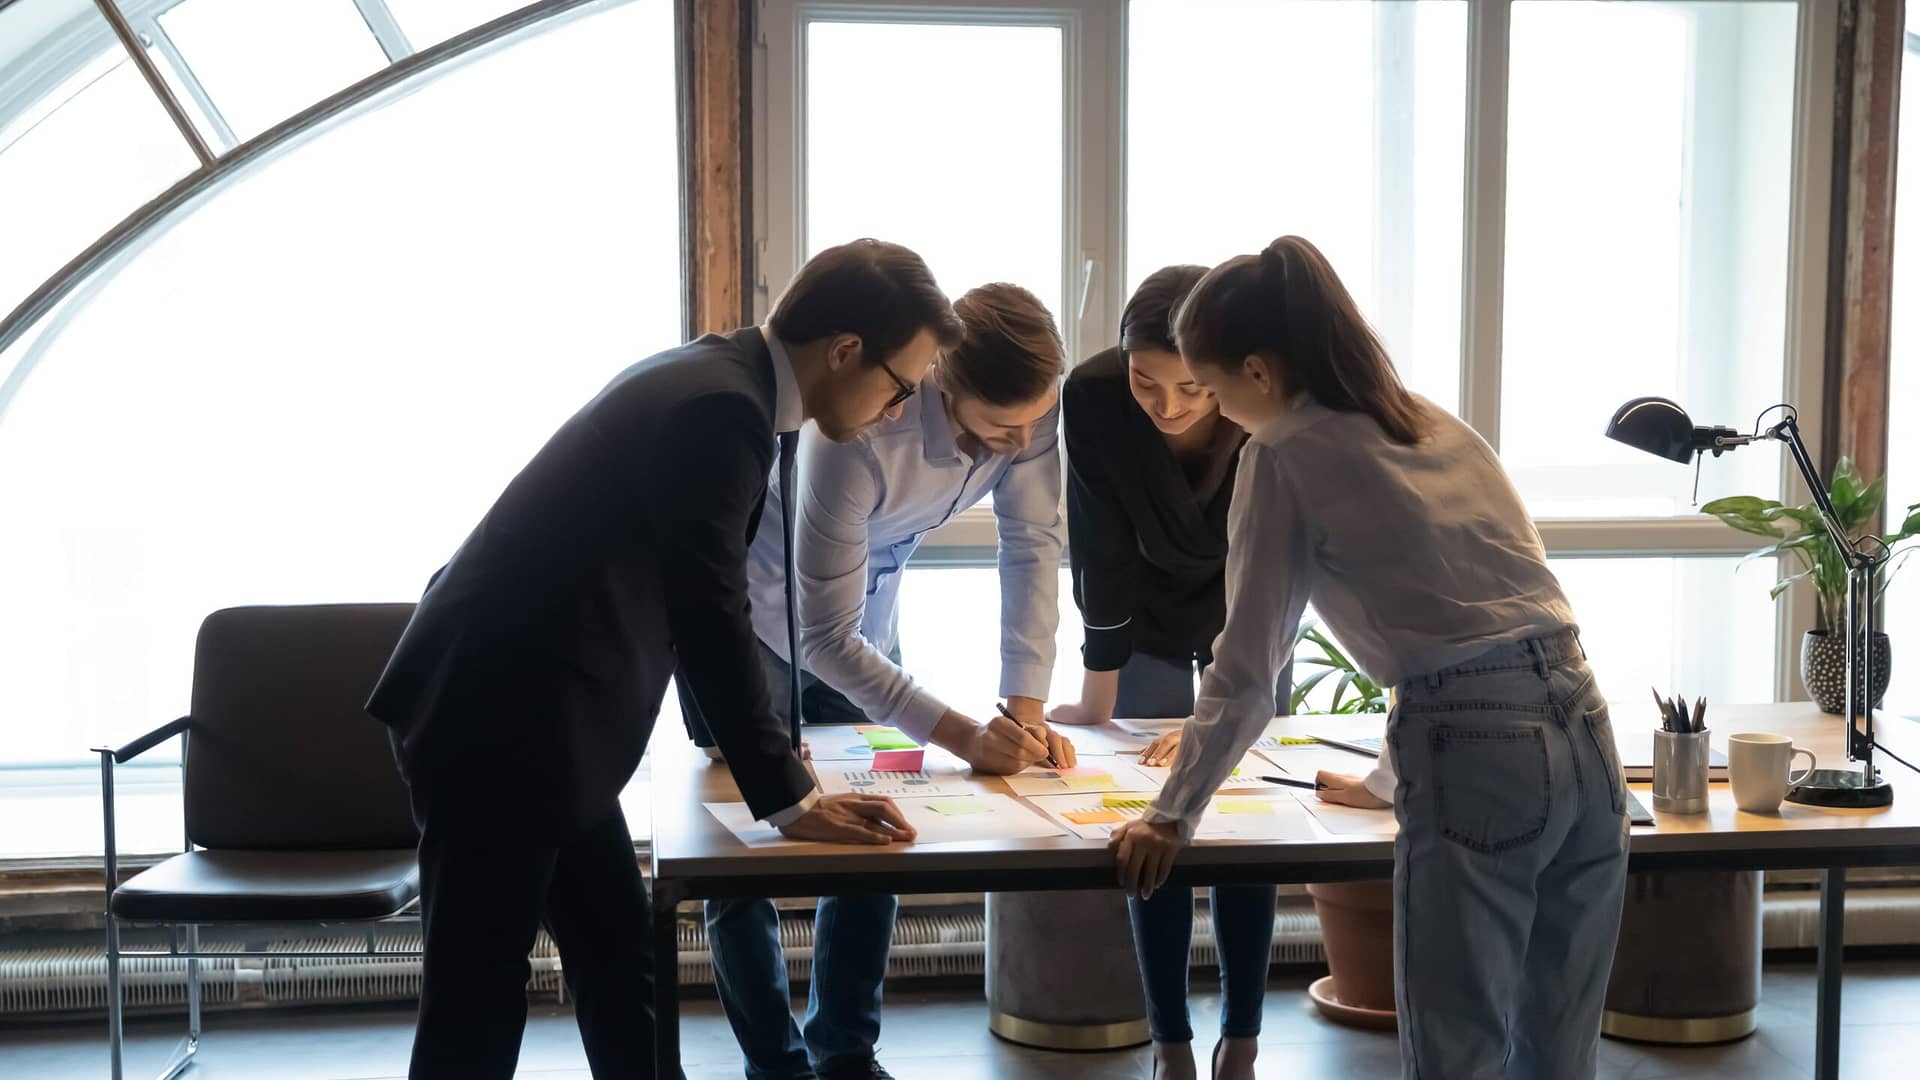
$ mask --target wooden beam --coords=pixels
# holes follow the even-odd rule
[[[1901,67],[1904,54],[1905,0],[1842,0],[1840,62],[1836,107],[1837,132],[1845,132],[1844,160],[1836,160],[1836,203],[1844,202],[1844,213],[1833,218],[1837,279],[1828,314],[1831,327],[1826,410],[1826,466],[1841,455],[1852,456],[1863,476],[1879,477],[1886,469],[1895,193]]]
[[[679,0],[681,53],[685,303],[688,329],[693,336],[742,326],[751,319],[747,243],[750,236],[749,147],[751,0]]]

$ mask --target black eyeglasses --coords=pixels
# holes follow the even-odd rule
[[[914,395],[918,388],[917,384],[911,384],[902,379],[885,361],[881,360],[879,365],[897,386],[896,391],[886,404],[885,409],[891,409],[903,403]]]

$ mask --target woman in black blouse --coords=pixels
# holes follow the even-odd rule
[[[1063,393],[1063,429],[1069,469],[1068,508],[1074,595],[1085,622],[1083,691],[1079,702],[1057,706],[1050,718],[1057,724],[1096,724],[1113,718],[1188,717],[1194,710],[1196,672],[1211,661],[1211,644],[1224,625],[1227,515],[1243,431],[1221,416],[1211,394],[1195,382],[1171,340],[1172,313],[1207,268],[1183,265],[1163,268],[1144,280],[1122,313],[1120,344],[1075,367]],[[1224,996],[1220,1042],[1213,1051],[1215,1078],[1252,1078],[1275,914],[1275,889],[1270,886],[1214,887],[1211,902]],[[1155,1047],[1155,1076],[1178,1080],[1196,1076],[1186,995],[1193,898],[1190,889],[1163,889],[1129,903]],[[1170,760],[1177,737],[1150,746],[1144,759]]]

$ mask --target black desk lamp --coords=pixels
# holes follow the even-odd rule
[[[1844,531],[1798,429],[1796,412],[1790,404],[1772,407],[1784,410],[1784,419],[1769,429],[1743,434],[1729,427],[1697,426],[1677,403],[1660,397],[1641,397],[1621,405],[1607,426],[1607,437],[1681,464],[1702,460],[1706,451],[1716,457],[1735,447],[1762,440],[1785,441],[1812,495],[1818,514],[1849,568],[1844,632],[1846,636],[1844,710],[1848,728],[1846,759],[1862,763],[1862,770],[1818,769],[1786,794],[1787,801],[1829,807],[1878,807],[1892,803],[1892,788],[1873,763],[1875,714],[1871,703],[1858,700],[1872,684],[1872,637],[1875,621],[1874,605],[1876,578],[1889,553],[1876,535],[1857,545]],[[1864,719],[1864,731],[1856,720]]]

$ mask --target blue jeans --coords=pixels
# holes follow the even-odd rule
[[[721,1003],[745,1058],[745,1075],[756,1080],[804,1080],[815,1076],[815,1069],[872,1059],[879,1034],[883,985],[898,902],[892,895],[822,897],[816,910],[813,960],[805,1021],[797,1023],[791,1012],[789,982],[779,934],[779,916],[773,901],[766,898],[713,899],[705,904],[706,929]],[[865,715],[841,694],[803,672],[802,722],[846,723],[865,722]],[[785,722],[789,705],[787,663],[762,644],[761,660],[777,715]],[[698,708],[683,691],[683,714],[695,743],[713,744]]]
[[[1398,773],[1394,887],[1396,977],[1403,1073],[1406,1078],[1573,1078],[1594,1076],[1601,1015],[1623,904],[1628,838],[1621,771],[1606,705],[1572,632],[1497,647],[1469,663],[1403,683],[1387,732]]]
[[[1276,905],[1276,889],[1270,885],[1214,886],[1210,902],[1223,998],[1221,1033],[1222,1037],[1255,1037],[1260,1032]],[[1135,949],[1141,971],[1151,1036],[1157,1042],[1185,1042],[1193,1039],[1187,1000],[1190,949],[1194,902],[1191,888],[1163,888],[1146,901],[1129,897]],[[1131,718],[1183,717],[1192,714],[1195,696],[1194,665],[1136,653],[1120,671],[1115,715]],[[1280,709],[1285,712],[1287,697],[1279,697]]]

